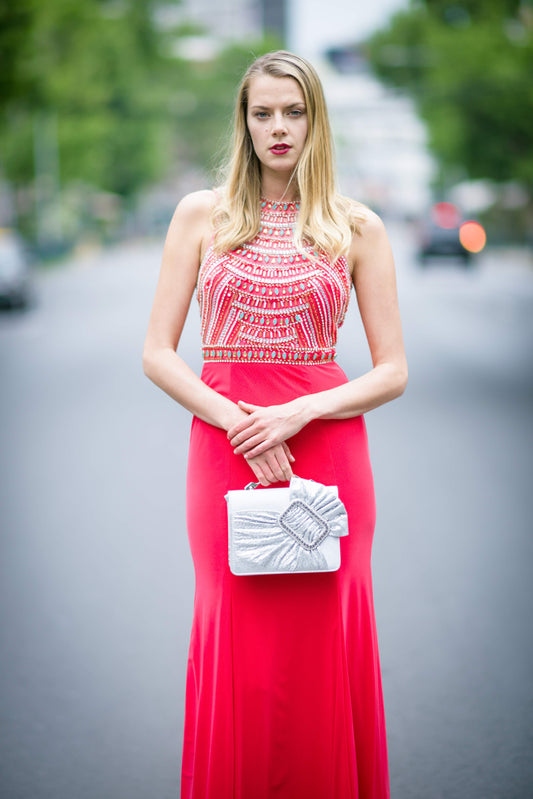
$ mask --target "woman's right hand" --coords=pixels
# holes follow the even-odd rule
[[[266,486],[278,482],[290,481],[293,475],[291,464],[295,460],[287,444],[284,442],[274,446],[263,453],[253,458],[246,459],[258,481],[261,485]]]
[[[290,481],[293,475],[291,464],[295,460],[287,443],[284,441],[271,447],[253,458],[246,458],[246,461],[254,473],[257,482],[265,487],[274,483]],[[228,416],[225,421],[224,427],[227,431],[249,414],[236,404],[231,402]],[[235,457],[244,457],[239,454]]]

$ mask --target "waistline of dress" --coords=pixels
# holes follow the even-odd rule
[[[269,346],[257,347],[244,346],[240,347],[215,347],[203,346],[202,351],[204,362],[249,363],[276,363],[304,365],[310,366],[332,362],[336,357],[335,348],[315,349],[306,349],[282,348]]]

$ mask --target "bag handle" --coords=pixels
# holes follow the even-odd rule
[[[252,481],[247,484],[244,488],[244,490],[253,490],[261,486],[261,482],[254,482]]]

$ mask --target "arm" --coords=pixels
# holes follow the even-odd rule
[[[194,373],[176,352],[196,284],[202,251],[206,247],[210,232],[209,218],[214,199],[211,192],[196,192],[185,197],[179,204],[172,219],[164,246],[161,269],[151,313],[143,353],[143,367],[146,375],[175,400],[200,418],[218,427],[226,428],[232,420],[239,418],[234,404],[211,389]]]
[[[286,404],[264,408],[246,403],[238,403],[250,415],[229,429],[228,435],[235,452],[254,457],[274,442],[285,441],[311,421],[317,419],[341,419],[360,415],[401,395],[407,383],[407,369],[397,297],[394,263],[389,241],[382,221],[369,211],[360,236],[355,233],[349,255],[349,262],[359,307],[371,354],[373,367],[369,372],[356,379],[335,388],[298,398]]]
[[[233,402],[207,386],[190,368],[176,352],[195,287],[202,255],[212,234],[210,216],[215,200],[213,192],[203,191],[187,195],[178,205],[169,228],[163,253],[161,270],[149,322],[143,353],[143,367],[146,375],[175,400],[201,419],[217,427],[227,430],[248,415]],[[255,475],[263,484],[289,479],[292,473],[289,461],[292,457],[286,444],[278,443],[272,448],[265,448],[257,459],[248,460]]]

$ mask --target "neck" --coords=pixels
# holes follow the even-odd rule
[[[261,183],[261,192],[262,196],[270,200],[278,202],[284,201],[287,202],[293,202],[300,198],[296,182],[294,181],[294,173],[291,175],[263,175]]]

